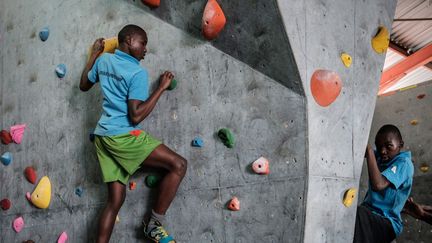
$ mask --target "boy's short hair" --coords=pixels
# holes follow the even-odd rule
[[[136,25],[130,24],[123,27],[118,34],[118,42],[121,43],[125,42],[127,36],[131,36],[137,34],[144,35],[145,37],[147,36],[145,31],[140,27]]]
[[[383,126],[377,131],[376,137],[381,134],[386,134],[391,133],[395,135],[401,142],[403,141],[402,138],[400,131],[397,127],[391,124],[387,124]]]

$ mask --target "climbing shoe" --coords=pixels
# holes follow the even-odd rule
[[[151,240],[157,243],[176,243],[172,236],[170,236],[166,230],[164,228],[159,221],[155,221],[155,225],[153,228],[149,229],[149,225],[147,225],[143,220],[144,232],[145,236]]]

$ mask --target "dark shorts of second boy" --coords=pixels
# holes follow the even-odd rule
[[[141,130],[135,130],[126,134],[111,136],[95,136],[94,145],[95,143],[98,158],[102,173],[103,180],[105,183],[109,182],[118,181],[126,185],[128,182],[130,176],[138,170],[145,159],[162,143],[151,135]]]
[[[354,238],[353,243],[389,243],[393,241],[396,237],[392,224],[389,220],[381,216],[374,213],[368,208],[364,206],[358,206],[357,209]]]

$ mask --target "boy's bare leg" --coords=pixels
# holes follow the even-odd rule
[[[97,243],[108,243],[112,232],[116,217],[125,199],[126,193],[126,186],[121,183],[117,181],[115,182],[111,182],[107,183],[108,189],[108,200],[107,204],[100,217],[99,222],[98,235],[97,239]]]
[[[157,214],[165,215],[165,214],[169,207],[176,194],[178,188],[181,182],[185,175],[187,168],[187,161],[182,157],[173,151],[163,144],[161,144],[153,151],[143,163],[144,166],[149,166],[157,168],[162,168],[167,170],[168,172],[163,178],[159,186],[159,194],[155,205],[153,209]]]

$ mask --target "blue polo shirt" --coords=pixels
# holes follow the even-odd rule
[[[390,161],[384,164],[381,164],[381,158],[376,155],[379,169],[382,175],[391,183],[388,187],[381,191],[373,191],[369,182],[369,188],[364,201],[363,205],[369,208],[374,213],[389,219],[392,225],[396,235],[398,235],[402,232],[403,226],[400,213],[403,208],[405,203],[409,196],[412,186],[414,170],[413,164],[411,158],[411,152],[407,151],[405,152],[401,152]]]
[[[128,111],[127,100],[134,99],[144,101],[148,99],[149,93],[148,72],[140,66],[139,61],[130,55],[119,50],[115,50],[115,54],[106,53],[101,55],[95,62],[88,74],[88,78],[92,83],[100,82],[101,89],[103,94],[103,111],[95,129],[94,134],[102,136],[108,136],[124,134],[141,127],[132,124],[128,115]]]

